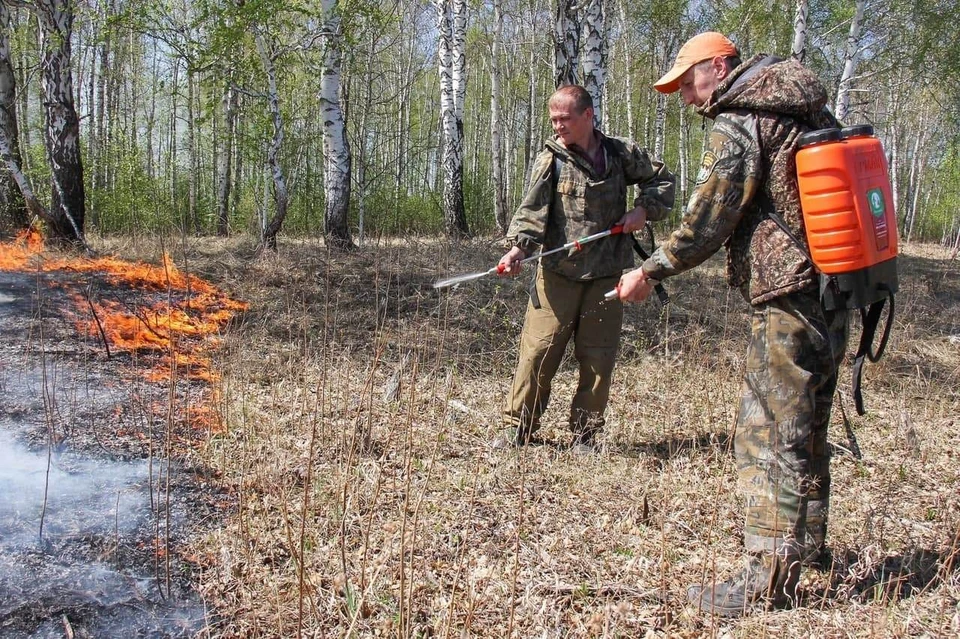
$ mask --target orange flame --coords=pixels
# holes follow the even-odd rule
[[[10,271],[23,269],[31,259],[40,253],[44,244],[42,235],[32,227],[19,233],[14,242],[0,244],[0,270]]]
[[[162,353],[159,364],[145,373],[147,380],[161,382],[180,377],[214,383],[218,378],[210,364],[210,353],[220,342],[220,331],[234,315],[249,308],[245,302],[232,299],[205,280],[180,272],[166,253],[160,265],[129,262],[108,256],[92,258],[51,256],[43,254],[43,240],[39,233],[28,230],[11,243],[0,244],[0,270],[12,271],[35,270],[46,272],[90,273],[100,275],[120,291],[119,299],[94,299],[76,292],[70,294],[75,307],[69,311],[80,333],[105,339],[111,351]],[[219,421],[206,412],[196,412],[208,429]],[[128,294],[123,288],[133,289]]]

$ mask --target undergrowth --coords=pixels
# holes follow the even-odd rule
[[[833,485],[828,540],[834,561],[825,571],[803,574],[804,601],[792,610],[758,613],[735,622],[708,618],[684,604],[686,587],[739,569],[742,519],[731,446],[748,329],[746,303],[723,283],[722,258],[666,283],[672,302],[664,309],[654,300],[628,307],[603,448],[596,456],[573,456],[563,421],[576,380],[571,356],[558,374],[540,445],[513,452],[489,447],[513,372],[530,271],[513,281],[486,277],[453,290],[436,291],[430,284],[441,276],[490,268],[502,253],[494,242],[476,241],[450,247],[431,239],[385,242],[343,255],[311,243],[282,242],[278,254],[256,258],[244,243],[201,240],[168,246],[177,262],[252,304],[248,313],[230,328],[218,365],[223,375],[218,397],[227,433],[210,438],[203,455],[233,500],[221,526],[197,542],[193,554],[202,559],[202,591],[218,618],[211,637],[567,637],[718,636],[847,637],[956,636],[960,631],[958,451],[960,436],[960,282],[957,263],[939,249],[912,245],[900,257],[901,282],[892,337],[881,362],[867,366],[863,381],[867,416],[853,412],[849,362],[845,367],[830,429]],[[161,243],[116,245],[116,250],[150,259]],[[860,333],[854,320],[852,350]]]

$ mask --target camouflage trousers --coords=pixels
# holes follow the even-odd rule
[[[536,277],[536,288],[539,307],[531,301],[527,307],[520,343],[518,364],[504,413],[505,423],[517,427],[524,436],[535,432],[550,398],[552,381],[560,365],[568,343],[572,337],[574,341],[574,355],[579,365],[579,383],[571,404],[570,427],[576,433],[589,434],[602,429],[619,342],[623,316],[623,305],[618,301],[606,301],[603,294],[616,287],[620,275],[584,281],[573,280],[540,267]]]
[[[826,534],[830,486],[830,457],[827,434],[839,367],[845,355],[848,318],[847,311],[823,311],[816,293],[803,292],[782,297],[754,308],[751,321],[751,334],[734,446],[740,487],[745,501],[744,541],[747,552],[780,554],[807,557],[822,549]]]

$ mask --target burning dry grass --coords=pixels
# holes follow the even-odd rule
[[[685,586],[737,568],[741,522],[730,443],[747,331],[746,305],[722,284],[720,261],[667,283],[674,302],[663,312],[655,302],[629,308],[604,453],[585,458],[566,451],[569,434],[559,427],[575,381],[570,362],[562,369],[546,421],[545,443],[519,452],[488,448],[511,377],[528,282],[486,278],[441,294],[429,287],[440,276],[488,268],[500,254],[492,244],[473,243],[449,250],[432,240],[388,243],[340,256],[311,243],[282,244],[280,255],[253,260],[247,247],[202,240],[174,258],[251,303],[248,313],[230,332],[218,366],[225,433],[210,439],[206,457],[237,502],[221,528],[198,543],[204,593],[223,621],[210,634],[226,636],[579,637],[648,636],[956,636],[960,630],[958,467],[960,342],[958,263],[935,249],[911,248],[903,257],[895,330],[885,358],[865,371],[866,417],[853,414],[847,366],[829,440],[835,446],[830,535],[833,567],[806,573],[804,606],[727,623],[702,617],[684,605]]]
[[[158,256],[158,265],[145,262],[132,262],[109,255],[83,256],[45,252],[42,237],[32,230],[14,242],[3,244],[0,256],[0,269],[57,275],[48,278],[48,284],[67,290],[74,306],[56,310],[65,312],[82,336],[99,336],[109,359],[111,350],[129,353],[156,352],[163,354],[163,364],[148,374],[151,381],[167,381],[181,368],[188,378],[214,381],[208,363],[208,353],[219,344],[218,333],[235,314],[246,310],[247,304],[230,298],[206,281],[178,269],[165,251]]]

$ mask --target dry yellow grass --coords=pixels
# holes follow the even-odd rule
[[[220,620],[209,635],[228,637],[700,637],[948,637],[960,634],[960,579],[957,572],[960,526],[958,376],[960,372],[960,264],[935,247],[909,247],[902,256],[895,328],[885,357],[865,370],[866,417],[855,416],[846,366],[829,438],[835,447],[829,543],[834,555],[833,571],[805,573],[806,600],[800,608],[727,621],[711,620],[684,605],[686,585],[736,569],[740,554],[741,518],[730,446],[747,332],[745,303],[723,283],[720,259],[667,283],[673,302],[664,312],[654,300],[628,310],[603,453],[589,457],[571,455],[562,422],[576,376],[568,362],[561,370],[546,421],[546,444],[515,452],[488,448],[512,372],[528,282],[486,278],[440,294],[429,285],[440,276],[489,268],[500,254],[493,242],[474,242],[450,249],[432,239],[385,243],[349,254],[330,253],[317,243],[283,242],[278,255],[252,260],[247,246],[203,240],[173,247],[176,263],[215,282],[251,304],[250,312],[231,328],[219,365],[223,373],[220,408],[229,430],[208,442],[203,461],[215,469],[233,504],[218,527],[190,550],[203,559],[201,589]],[[142,250],[140,246],[115,246],[120,252]]]

